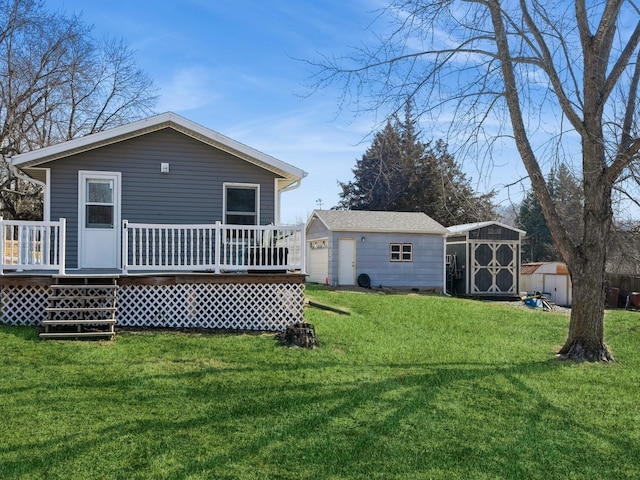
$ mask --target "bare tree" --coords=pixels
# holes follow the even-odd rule
[[[9,217],[32,218],[41,201],[38,195],[38,189],[20,179],[6,160],[13,155],[99,131],[138,119],[150,113],[157,99],[152,80],[136,66],[134,55],[124,42],[110,39],[98,41],[91,37],[91,29],[77,17],[48,11],[41,0],[0,0],[0,151],[2,158],[0,165],[0,209]]]
[[[369,93],[369,108],[398,110],[409,95],[423,107],[422,114],[441,123],[450,118],[450,144],[464,139],[478,150],[486,145],[489,156],[495,139],[508,136],[514,141],[555,242],[572,275],[573,303],[568,336],[559,353],[562,358],[596,361],[606,361],[614,359],[604,342],[605,267],[606,247],[612,224],[612,189],[639,154],[638,109],[640,10],[632,1],[606,0],[596,2],[525,0],[504,3],[497,0],[437,1],[397,0],[381,12],[379,19],[393,20],[378,45],[354,50],[352,57],[328,57],[313,63],[317,69],[313,87],[320,88],[336,83],[343,88],[343,103],[357,98],[359,109]],[[582,182],[584,205],[581,234],[577,240],[564,221],[548,187],[545,172],[558,160],[570,164]],[[572,163],[572,155],[581,160]]]

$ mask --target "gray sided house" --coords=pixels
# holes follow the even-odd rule
[[[212,328],[255,330],[281,330],[303,320],[304,294],[304,225],[280,225],[281,193],[298,187],[306,172],[170,112],[24,154],[12,158],[11,167],[17,177],[42,185],[44,193],[44,217],[42,221],[0,220],[0,322],[12,325],[37,325],[44,337],[114,336],[116,325],[127,327]]]
[[[494,221],[487,221],[447,227],[448,233],[446,242],[447,292],[456,295],[464,295],[484,297],[515,297],[519,295],[520,286],[521,244],[525,231]]]
[[[66,269],[106,268],[119,269],[122,263],[120,247],[123,235],[123,218],[133,223],[150,224],[213,224],[217,221],[227,224],[259,225],[278,224],[280,196],[283,191],[297,187],[306,173],[292,166],[172,113],[166,113],[126,125],[17,156],[11,161],[45,189],[44,221],[66,218]]]
[[[442,291],[444,286],[444,255],[446,228],[423,213],[405,212],[315,210],[309,218],[306,228],[308,281],[338,286],[343,285],[353,285]]]

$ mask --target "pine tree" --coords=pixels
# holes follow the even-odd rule
[[[403,122],[396,116],[388,122],[383,130],[375,135],[372,143],[353,170],[354,180],[339,184],[342,189],[340,202],[337,208],[357,210],[414,211],[423,212],[445,226],[495,218],[495,208],[492,203],[493,193],[480,195],[476,193],[455,159],[447,150],[447,145],[439,139],[434,144],[421,142],[412,117],[410,105],[407,101]]]
[[[540,204],[533,191],[529,191],[520,206],[516,225],[526,231],[526,239],[522,247],[524,261],[531,262],[560,260],[561,256],[552,237],[541,208]],[[552,169],[547,178],[547,182],[551,196],[556,204],[560,216],[574,240],[579,239],[582,229],[580,218],[582,217],[583,201],[582,191],[579,180],[572,173],[566,164],[562,163],[556,168]]]
[[[522,245],[522,254],[523,262],[536,262],[552,260],[556,259],[553,253],[554,246],[552,237],[546,222],[542,213],[541,207],[533,191],[529,191],[520,205],[518,216],[516,220],[516,225],[526,231],[526,236]]]

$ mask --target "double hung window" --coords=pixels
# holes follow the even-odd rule
[[[242,184],[234,185],[230,184],[225,186],[225,210],[224,215],[226,224],[239,225],[258,225],[259,185],[246,185]]]

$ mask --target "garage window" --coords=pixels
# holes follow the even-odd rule
[[[390,243],[390,262],[412,262],[413,252],[413,244],[394,243]]]

